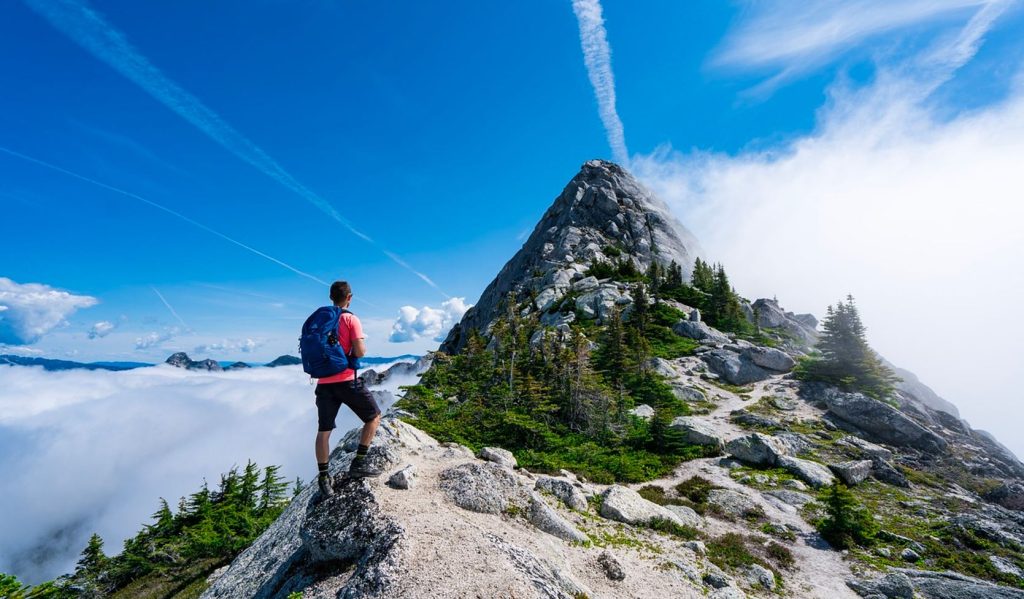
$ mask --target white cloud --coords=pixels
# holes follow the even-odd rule
[[[195,352],[199,354],[224,353],[238,352],[251,353],[263,345],[264,341],[248,338],[243,339],[225,339],[221,341],[204,344],[196,347]]]
[[[55,328],[63,324],[66,318],[78,310],[96,305],[99,301],[93,297],[74,294],[54,288],[48,285],[35,283],[19,284],[8,278],[0,277],[0,336],[0,343],[15,345],[25,345],[34,343]]]
[[[1024,443],[1017,429],[1023,403],[1017,380],[1020,360],[1019,339],[1024,338],[1024,320],[1015,317],[1014,299],[1024,294],[1024,206],[1019,197],[1024,181],[1019,157],[1024,155],[1024,90],[1018,86],[1001,102],[952,116],[929,94],[972,56],[994,16],[980,13],[944,46],[929,47],[905,64],[881,68],[876,84],[860,91],[834,85],[829,105],[821,110],[816,131],[771,149],[730,155],[702,152],[680,153],[664,147],[649,156],[634,156],[632,165],[639,177],[672,206],[690,229],[698,232],[710,258],[724,263],[739,291],[750,298],[777,296],[788,309],[822,315],[825,307],[852,291],[867,323],[869,341],[889,360],[912,371],[957,406],[973,426],[988,429],[1020,455],[1024,455]]]
[[[611,52],[602,14],[602,7],[599,0],[573,0],[573,9],[578,21],[582,51],[589,78],[597,99],[600,117],[604,126],[614,160],[622,164],[628,164],[629,156],[625,141],[623,125],[617,113],[614,77],[611,65]]]
[[[471,306],[465,303],[465,298],[456,297],[443,302],[439,308],[433,308],[428,306],[418,309],[412,306],[403,306],[399,311],[399,315],[393,323],[389,341],[396,343],[413,341],[425,337],[442,342],[449,331],[462,317]]]
[[[896,3],[883,0],[856,0],[848,2],[804,2],[796,0],[773,0],[765,2],[747,2],[739,20],[713,57],[712,64],[716,66],[766,70],[774,73],[769,79],[754,89],[754,93],[767,92],[784,82],[829,62],[852,49],[871,48],[865,43],[882,35],[912,30],[923,25],[962,24],[981,11],[1000,12],[1010,4],[1010,0],[904,0]]]
[[[219,474],[252,459],[262,465],[281,464],[283,476],[309,481],[316,473],[312,445],[317,422],[312,389],[300,367],[264,368],[218,373],[195,372],[164,366],[122,372],[88,371],[45,372],[40,368],[0,367],[0,472],[4,472],[4,492],[0,494],[0,570],[36,582],[70,570],[92,531],[101,534],[111,552],[148,521],[163,496],[174,506],[178,497],[197,490],[203,479],[216,483]],[[343,407],[337,422],[340,432],[360,424],[351,412]]]
[[[106,336],[117,327],[114,323],[107,321],[101,321],[94,323],[88,333],[88,338],[91,339],[101,338]]]
[[[144,350],[159,346],[181,334],[181,329],[177,327],[170,327],[158,332],[151,332],[141,337],[135,339],[135,350]]]

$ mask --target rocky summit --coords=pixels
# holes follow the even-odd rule
[[[465,342],[465,332],[471,329],[485,329],[495,316],[499,306],[511,292],[518,297],[533,293],[536,310],[545,311],[572,291],[586,291],[579,303],[587,310],[603,311],[603,306],[626,300],[615,287],[583,280],[588,266],[598,261],[612,261],[625,252],[641,271],[655,261],[666,265],[673,261],[683,267],[687,277],[694,260],[701,252],[697,239],[675,219],[662,202],[619,165],[600,160],[586,162],[542,217],[520,250],[509,260],[441,346],[441,350],[450,353],[458,351]]]
[[[355,454],[357,431],[348,433],[331,455],[334,495],[322,497],[314,484],[305,486],[275,523],[232,563],[212,576],[204,598],[295,597],[523,598],[648,597],[888,599],[1024,598],[1024,465],[998,441],[959,418],[955,407],[905,370],[897,374],[853,335],[854,359],[832,341],[847,317],[859,328],[852,302],[829,312],[821,329],[815,316],[786,311],[775,298],[747,299],[735,294],[721,269],[700,261],[696,241],[621,166],[590,160],[560,194],[520,251],[509,261],[429,362],[429,369],[384,418],[368,457],[385,471],[378,479],[347,480],[341,475]],[[845,377],[844,359],[862,369]]]

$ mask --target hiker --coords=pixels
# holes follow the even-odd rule
[[[374,398],[356,375],[357,359],[365,355],[364,333],[359,319],[348,310],[352,297],[351,285],[344,281],[336,281],[329,287],[332,306],[319,309],[305,322],[302,341],[304,369],[313,376],[320,375],[315,391],[318,420],[318,431],[315,443],[315,452],[319,470],[318,481],[320,491],[325,497],[334,494],[328,469],[331,431],[336,427],[335,420],[341,405],[347,406],[364,422],[357,451],[346,476],[353,478],[377,476],[382,472],[368,463],[366,456],[380,421],[381,412]],[[333,367],[322,362],[310,364],[316,356],[322,356],[322,360],[332,359]],[[329,329],[321,336],[316,335],[318,323]],[[322,374],[326,372],[337,372],[326,376]],[[307,343],[312,343],[311,349],[307,349]],[[343,369],[338,371],[339,363]]]

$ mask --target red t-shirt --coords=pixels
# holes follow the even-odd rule
[[[343,312],[339,320],[338,338],[344,352],[347,356],[351,354],[354,339],[366,339],[359,320],[354,314]],[[318,383],[336,383],[354,380],[355,376],[355,370],[350,368],[340,373],[319,379]]]

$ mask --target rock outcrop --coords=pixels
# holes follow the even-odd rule
[[[615,256],[632,260],[639,269],[646,269],[653,260],[665,264],[673,261],[682,266],[687,277],[700,250],[697,241],[670,213],[665,205],[618,165],[600,160],[592,160],[584,164],[543,216],[523,246],[503,268],[474,305],[451,331],[440,349],[447,353],[457,353],[463,345],[470,330],[486,331],[499,305],[511,293],[521,300],[531,293],[536,294],[534,302],[539,311],[548,312],[570,292],[577,294],[573,308],[590,317],[602,318],[613,306],[629,304],[628,297],[619,286],[604,284],[584,278],[588,266],[598,261],[609,261]]]
[[[177,352],[168,357],[165,363],[175,367],[191,370],[198,370],[218,372],[224,370],[219,363],[211,359],[206,359],[197,361],[193,360],[184,352]]]
[[[825,403],[830,413],[842,421],[872,436],[878,441],[899,446],[907,446],[931,452],[942,452],[947,444],[943,438],[918,423],[888,404],[859,393],[848,393],[831,388],[825,390],[819,397]]]

